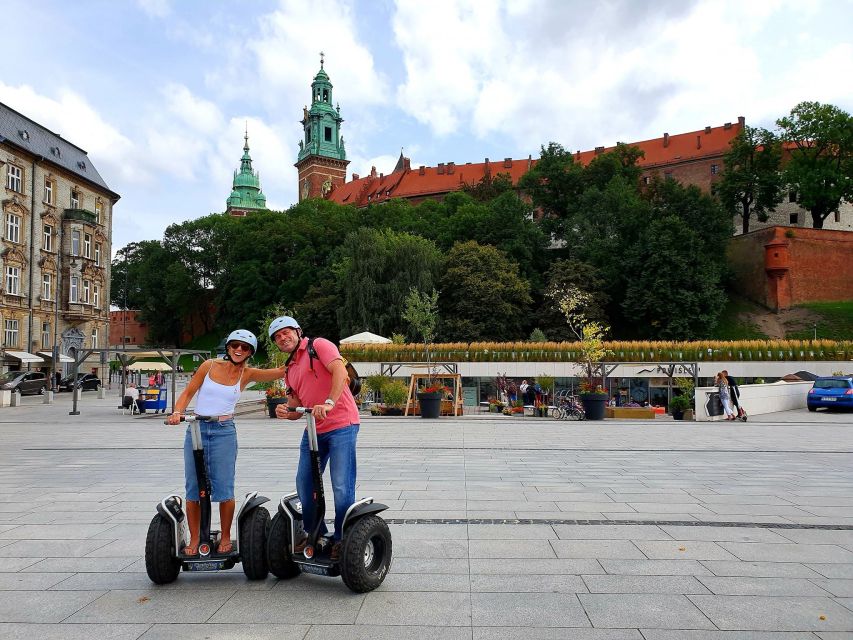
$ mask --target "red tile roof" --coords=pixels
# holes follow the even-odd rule
[[[509,159],[481,163],[441,164],[436,167],[420,167],[409,170],[407,162],[398,164],[394,172],[387,175],[375,174],[353,180],[338,186],[328,195],[328,199],[341,204],[354,204],[359,207],[396,198],[417,199],[439,196],[461,189],[464,184],[474,185],[488,175],[509,174],[514,185],[537,162],[533,158],[519,160]],[[629,144],[639,147],[645,155],[639,162],[640,166],[649,169],[675,165],[704,158],[720,156],[728,150],[731,141],[741,129],[744,123],[742,117],[737,123],[716,127],[708,127],[702,130],[663,137]],[[575,153],[575,160],[586,166],[597,154],[614,150],[614,146],[595,150]]]

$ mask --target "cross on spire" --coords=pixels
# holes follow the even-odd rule
[[[320,53],[321,69],[323,69],[324,61],[324,53],[322,50]]]

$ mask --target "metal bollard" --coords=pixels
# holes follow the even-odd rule
[[[54,398],[53,397],[54,392],[51,390],[46,390],[43,395],[43,404],[52,404]]]

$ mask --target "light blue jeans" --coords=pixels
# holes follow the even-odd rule
[[[211,484],[211,501],[220,502],[234,499],[235,472],[238,449],[236,427],[233,419],[221,422],[211,421],[200,421],[199,425],[204,453],[206,471]],[[192,446],[191,427],[188,426],[185,436],[184,451],[186,500],[199,501],[199,492]]]
[[[359,423],[317,435],[321,472],[325,471],[327,463],[330,463],[330,471],[335,507],[335,524],[334,539],[338,542],[341,538],[343,522],[347,510],[355,501],[356,469],[356,445]],[[316,512],[313,500],[313,481],[311,467],[311,459],[307,431],[305,431],[301,442],[299,462],[296,479],[297,491],[302,505],[304,529],[310,533],[316,521]],[[320,536],[328,531],[325,523],[321,523]]]

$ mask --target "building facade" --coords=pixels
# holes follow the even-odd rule
[[[120,196],[109,188],[84,151],[36,122],[0,103],[0,168],[4,181],[2,200],[3,232],[0,241],[0,328],[2,332],[2,369],[51,368],[51,353],[56,345],[63,362],[76,358],[82,348],[106,348],[109,328],[111,233],[113,209]],[[94,357],[85,363],[85,370],[101,368],[101,357]]]
[[[321,68],[312,82],[311,108],[304,107],[301,123],[303,127],[303,139],[299,141],[299,152],[295,166],[298,171],[298,186],[299,202],[307,198],[326,197],[346,182],[346,169],[349,162],[346,158],[345,143],[340,131],[343,120],[340,114],[340,106],[333,107],[333,86],[324,68],[324,61],[321,53]]]
[[[135,346],[134,347],[147,344],[148,325],[140,317],[140,312],[137,310],[116,310],[110,312],[109,341],[109,347]]]
[[[331,192],[322,195],[340,204],[351,204],[360,208],[398,198],[404,199],[416,204],[427,199],[441,199],[449,193],[478,183],[483,179],[503,174],[508,176],[514,184],[538,162],[531,156],[521,160],[509,158],[497,161],[486,159],[481,163],[439,163],[436,167],[420,166],[413,169],[409,159],[401,154],[396,166],[389,174],[377,173],[375,166],[365,178],[353,173],[351,180],[341,183],[333,182]],[[639,148],[645,155],[637,162],[642,170],[642,179],[646,184],[656,175],[665,179],[674,179],[686,185],[694,185],[708,193],[713,192],[714,185],[722,176],[725,155],[732,141],[745,126],[745,117],[739,117],[736,123],[729,122],[717,127],[707,126],[700,130],[672,135],[665,133],[660,138],[628,143]],[[796,202],[796,193],[790,193],[763,223],[752,217],[749,229],[754,230],[781,225],[805,228],[812,228],[811,215]],[[853,204],[844,201],[839,210],[824,221],[824,229],[853,231]],[[578,151],[573,155],[576,162],[586,166],[596,156],[616,149],[602,146],[589,151]],[[741,234],[742,216],[733,217],[733,235]]]
[[[261,189],[260,184],[259,173],[253,171],[251,158],[249,153],[248,134],[247,129],[244,138],[243,154],[239,171],[235,169],[231,193],[226,201],[226,214],[238,217],[243,217],[251,211],[266,209],[266,198]]]

